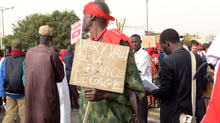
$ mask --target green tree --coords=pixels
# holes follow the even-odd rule
[[[183,36],[184,40],[184,44],[187,44],[188,45],[192,39],[193,37],[194,36],[188,33],[187,33]]]
[[[38,14],[34,14],[32,15],[26,16],[26,18],[21,20],[19,20],[18,19],[17,24],[13,24],[13,26],[14,38],[18,38],[23,41],[23,44],[24,48],[30,48],[36,45],[37,45],[37,36],[38,30],[41,25],[46,25],[49,19],[49,15]]]
[[[11,42],[14,38],[14,36],[12,35],[8,35],[3,38],[3,42],[6,47],[11,46]]]
[[[74,12],[75,11],[67,11],[61,12],[56,10],[51,14],[33,14],[28,16],[24,19],[17,21],[17,24],[13,24],[13,31],[14,33],[13,38],[17,38],[21,39],[24,43],[24,47],[28,49],[37,45],[38,44],[37,33],[38,35],[38,30],[41,25],[49,25],[53,30],[53,44],[54,44],[60,49],[65,49],[69,41],[70,43],[71,29],[71,25],[77,21],[79,20],[79,19]],[[87,37],[88,37],[88,35],[84,36]]]
[[[54,11],[50,17],[49,24],[53,29],[53,44],[55,44],[58,48],[62,49],[66,48],[67,44],[70,42],[71,34],[71,25],[79,20],[79,19],[75,14],[73,11],[69,12],[67,11],[61,12],[57,11]]]

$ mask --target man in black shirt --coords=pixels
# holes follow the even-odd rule
[[[187,114],[192,115],[191,91],[191,60],[190,53],[182,47],[182,45],[179,39],[179,34],[173,29],[166,29],[161,33],[160,38],[160,44],[163,49],[168,56],[162,61],[161,76],[161,85],[159,89],[154,90],[148,89],[144,90],[148,93],[153,95],[157,98],[161,99],[161,103],[160,116],[161,123],[179,123],[179,117],[181,112]],[[197,72],[196,81],[196,114],[197,122],[200,122],[202,118],[205,113],[205,107],[204,102],[202,97],[203,95],[204,84],[206,80],[204,76],[207,70],[203,69],[198,73]],[[200,56],[196,54],[194,54],[196,57],[196,69],[202,64],[202,60]]]

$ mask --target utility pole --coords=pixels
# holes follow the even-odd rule
[[[15,8],[13,7],[8,8],[4,7],[0,7],[0,9],[2,17],[2,30],[1,43],[1,50],[3,48],[3,44],[4,32],[4,11]]]
[[[148,28],[148,0],[146,0],[146,25],[147,31],[146,29],[147,32],[147,36],[149,31]]]

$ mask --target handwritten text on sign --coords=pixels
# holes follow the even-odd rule
[[[81,41],[76,43],[75,49],[76,48],[73,65],[70,82],[71,84],[85,87],[96,88],[102,90],[110,91],[114,92],[123,93],[125,76],[127,63],[127,59],[129,50],[129,47],[110,44],[93,41],[89,41],[83,40]]]

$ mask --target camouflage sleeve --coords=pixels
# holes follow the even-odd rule
[[[136,92],[136,96],[137,96],[139,101],[145,96],[144,87],[138,70],[136,66],[134,55],[131,49],[130,50],[128,55],[127,66],[126,75],[125,79],[124,92],[123,94],[115,93],[111,93],[109,100],[113,100],[118,101],[118,102],[123,104],[127,104],[129,103],[128,98],[126,95],[128,94],[127,89],[130,89]],[[128,42],[124,41],[122,41],[121,40],[120,45],[129,46]]]

